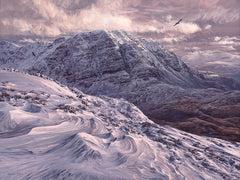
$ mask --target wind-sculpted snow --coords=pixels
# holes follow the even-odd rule
[[[240,179],[240,164],[239,143],[232,143],[218,139],[201,137],[168,127],[161,127],[151,121],[135,106],[122,99],[119,100],[103,96],[101,98],[86,95],[77,90],[71,90],[50,80],[25,74],[0,70],[0,169],[1,179],[127,179],[225,179]]]

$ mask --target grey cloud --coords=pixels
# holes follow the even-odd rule
[[[88,1],[84,0],[53,0],[53,3],[57,5],[55,6],[62,8],[67,12],[70,14],[73,14],[77,12],[82,9],[89,8],[93,5],[97,3],[97,0],[86,0]]]
[[[1,9],[0,14],[1,16],[0,21],[5,22],[5,25],[2,29],[6,28],[5,26],[12,26],[16,29],[15,33],[24,33],[20,31],[26,28],[18,28],[18,20],[26,21],[25,25],[29,28],[29,32],[39,35],[51,29],[49,33],[53,35],[57,33],[65,33],[72,30],[74,31],[81,30],[92,30],[97,28],[104,29],[117,29],[117,28],[129,31],[159,31],[157,32],[175,31],[176,36],[180,32],[185,34],[198,32],[202,27],[197,28],[199,21],[205,26],[204,21],[219,21],[219,19],[233,21],[238,19],[239,14],[235,6],[237,1],[231,0],[226,3],[226,1],[220,0],[214,0],[210,1],[206,0],[195,1],[191,0],[180,1],[170,0],[150,0],[152,1],[134,0],[130,1],[124,0],[113,1],[107,0],[91,0],[87,1],[83,0],[44,0],[40,1],[32,0],[17,1],[11,0],[7,1],[1,0]],[[188,24],[181,28],[177,29],[173,29],[169,25],[180,18],[184,18],[184,22]],[[123,21],[125,26],[119,24],[115,21]],[[168,23],[165,22],[168,16],[172,17]],[[193,28],[194,25],[196,30],[188,31],[185,29]],[[6,21],[13,21],[7,24]],[[193,26],[191,28],[189,23]],[[46,30],[40,30],[41,28]]]
[[[190,66],[202,71],[206,71],[211,72],[225,76],[234,78],[234,79],[239,81],[240,83],[240,63],[239,58],[240,60],[240,55],[234,54],[228,52],[217,50],[208,50],[200,51],[202,50],[197,50],[182,57],[183,60]]]

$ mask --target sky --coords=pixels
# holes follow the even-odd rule
[[[238,73],[236,67],[240,66],[240,1],[238,0],[0,0],[0,40],[25,42],[39,40],[45,40],[53,37],[100,29],[113,30],[123,30],[142,37],[161,41],[164,46],[174,52],[190,65],[198,67],[208,64],[210,65],[229,66],[230,72],[234,68],[234,72]],[[179,25],[173,26],[181,17],[183,19]]]

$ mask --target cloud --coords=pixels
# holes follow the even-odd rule
[[[207,30],[211,29],[212,27],[213,26],[209,24],[205,26],[204,29]]]
[[[208,64],[222,64],[238,68],[239,70],[240,64],[240,60],[239,62],[240,55],[222,51],[216,50],[201,50],[197,49],[199,50],[186,54],[188,55],[183,56],[182,58],[185,62],[191,66],[198,66]]]
[[[80,24],[80,28],[87,30],[103,29],[110,30],[116,30],[137,31],[141,32],[152,31],[157,31],[157,28],[153,25],[138,23],[134,22],[130,17],[123,15],[116,14],[111,12],[111,10],[107,11],[103,11],[101,8],[94,6],[92,8],[81,11],[78,16]]]
[[[123,30],[134,32],[159,31],[155,26],[144,23],[139,23],[135,22],[128,16],[119,14],[113,10],[119,5],[120,1],[112,3],[111,1],[100,1],[96,4],[93,4],[89,7],[76,12],[73,14],[69,14],[62,8],[53,3],[53,1],[49,0],[32,0],[32,9],[34,13],[38,18],[32,20],[31,17],[25,18],[21,18],[21,16],[11,17],[4,17],[1,21],[4,26],[12,26],[18,33],[23,34],[31,33],[33,34],[47,36],[54,36],[58,35],[62,33],[73,32],[78,32],[84,30],[94,30],[99,29],[114,30],[118,29]]]
[[[217,36],[227,36],[231,31],[231,36],[235,36],[239,31],[239,23],[236,22],[239,19],[238,4],[236,0],[210,0],[200,0],[196,2],[195,0],[183,0],[181,1],[171,0],[166,1],[152,0],[147,1],[139,0],[83,0],[25,0],[21,1],[11,0],[6,1],[0,0],[1,5],[0,8],[0,36],[15,35],[25,36],[29,38],[35,36],[38,38],[45,37],[54,37],[58,35],[98,29],[115,30],[123,30],[135,33],[142,36],[159,39],[175,46],[174,49],[178,48],[176,42],[183,44],[184,48],[189,41],[208,41]],[[179,25],[173,26],[181,17],[183,20]],[[221,41],[222,45],[230,42],[227,39],[226,42]],[[235,21],[231,24],[223,24],[231,21]],[[237,47],[233,44],[231,44],[233,48]]]
[[[182,23],[178,26],[178,27],[180,31],[181,32],[185,34],[191,34],[196,32],[201,31],[201,29],[198,25],[193,23],[188,23],[184,22]]]
[[[223,37],[216,36],[214,39],[216,43],[217,41],[217,44],[224,45],[229,45],[233,44],[240,43],[240,38],[238,37],[231,37],[227,36]]]
[[[75,0],[68,0],[59,6],[59,1],[49,0],[32,0],[34,1],[26,0],[20,5],[20,9],[10,0],[12,3],[8,3],[8,10],[9,16],[7,16],[0,18],[1,23],[6,27],[4,28],[11,26],[17,33],[25,35],[29,33],[38,35],[49,36],[55,36],[62,33],[73,32],[78,32],[82,30],[92,30],[99,29],[114,30],[118,29],[133,32],[155,32],[159,33],[172,32],[187,34],[194,33],[202,29],[197,24],[189,22],[182,23],[178,28],[173,28],[172,25],[175,21],[172,15],[169,14],[165,16],[167,21],[160,20],[154,18],[148,21],[142,21],[144,14],[143,12],[137,12],[143,3],[140,1],[134,1],[128,2],[124,0],[114,1],[106,0],[96,1],[92,1],[88,4],[84,3],[84,8],[78,10],[74,9],[73,13],[69,13],[69,7],[73,8],[72,4],[76,3],[80,4],[85,1]],[[23,12],[27,11],[28,7],[32,12],[27,16],[22,16]],[[134,10],[133,6],[138,6],[140,6]],[[10,15],[13,11],[14,8],[14,16]],[[155,3],[156,5],[156,0],[151,2]]]
[[[213,22],[222,24],[236,21],[240,19],[240,14],[239,9],[225,8],[221,6],[218,6],[212,9],[207,10],[204,12],[199,14],[198,17],[204,20],[213,20]]]
[[[220,75],[234,78],[236,80],[240,81],[240,63],[239,58],[240,60],[240,55],[234,54],[227,52],[216,50],[209,50],[205,51],[199,50],[182,57],[183,61],[191,67],[192,67],[201,71],[213,72]]]

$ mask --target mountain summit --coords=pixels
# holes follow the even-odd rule
[[[170,84],[186,87],[198,87],[203,85],[202,76],[198,73],[193,71],[189,68],[173,53],[162,48],[160,44],[161,43],[144,40],[145,39],[136,38],[122,31],[113,31],[109,32],[101,30],[103,31],[97,31],[81,33],[68,39],[62,38],[56,39],[53,43],[49,44],[36,43],[27,45],[18,49],[14,48],[12,53],[8,43],[7,50],[6,52],[5,48],[1,48],[4,52],[1,58],[1,64],[5,67],[14,67],[20,70],[32,72],[38,72],[63,81],[71,85],[77,82],[80,84],[84,79],[90,81],[100,77],[112,78],[112,75],[118,73],[120,78],[115,79],[117,86],[120,82],[122,83],[131,81],[133,79],[141,79],[153,81],[156,80]],[[108,87],[110,92],[118,91],[118,87]],[[105,93],[104,91],[99,93]]]
[[[52,43],[34,43],[21,47],[17,47],[8,43],[0,43],[1,48],[0,67],[12,68],[27,72],[31,74],[40,73],[52,78],[68,86],[75,87],[81,90],[85,93],[99,96],[104,95],[116,98],[123,98],[133,103],[141,109],[149,118],[162,125],[166,124],[193,133],[226,139],[234,141],[240,141],[239,125],[240,119],[240,84],[229,78],[220,77],[212,79],[204,76],[196,71],[190,68],[178,57],[173,53],[163,48],[159,42],[138,38],[121,31],[111,31],[111,32],[100,30],[101,31],[85,32],[81,33],[67,39],[63,38],[58,38]]]

